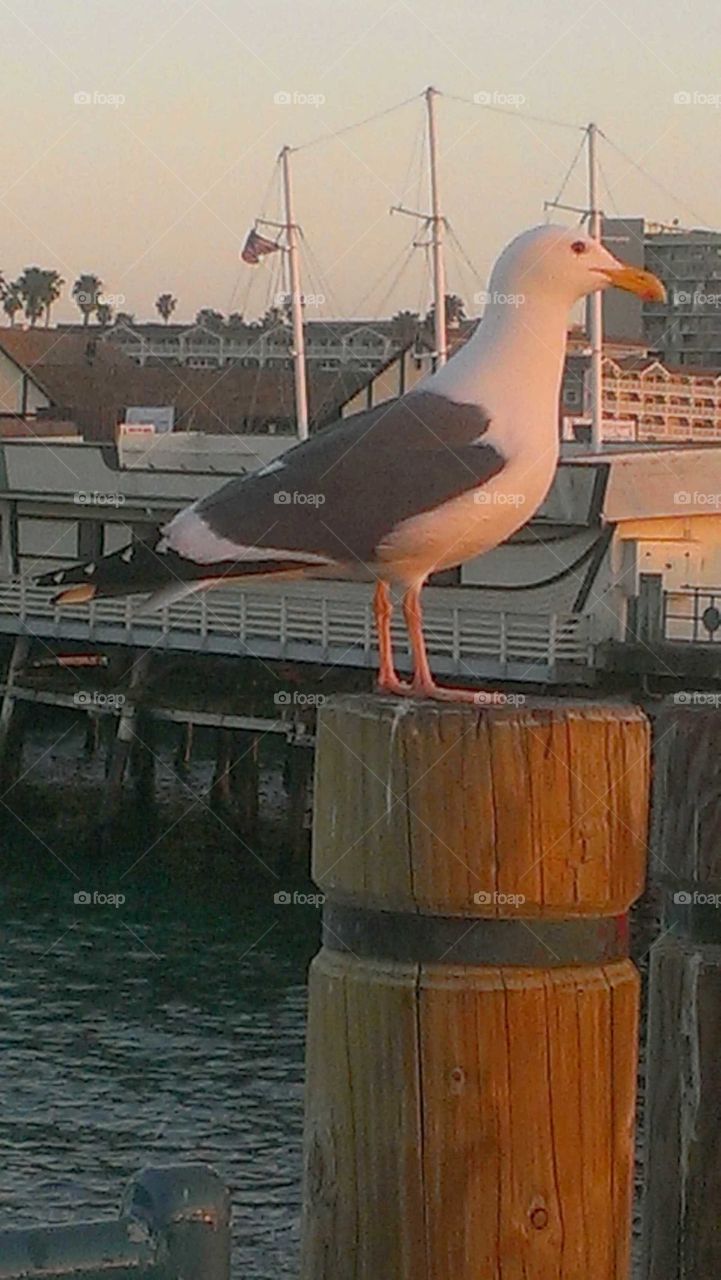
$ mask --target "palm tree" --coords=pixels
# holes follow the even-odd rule
[[[201,326],[210,332],[218,334],[223,330],[225,322],[222,313],[210,308],[203,308],[197,314],[195,320],[196,325]]]
[[[25,268],[17,282],[17,290],[23,304],[26,316],[30,322],[31,327],[35,327],[39,318],[47,308],[48,302],[48,291],[47,272],[36,266]]]
[[[10,319],[10,325],[14,328],[16,315],[23,307],[23,302],[20,290],[20,281],[15,281],[8,284],[5,284],[2,303],[3,309]]]
[[[96,312],[99,304],[98,295],[102,293],[103,283],[96,275],[89,273],[82,273],[72,286],[72,296],[83,316],[83,325],[87,326],[91,315]]]
[[[101,327],[105,328],[112,323],[113,315],[113,310],[111,305],[107,303],[98,303],[96,310],[96,318],[97,322]]]
[[[45,270],[43,274],[45,281],[45,295],[44,299],[45,309],[45,326],[48,327],[50,318],[50,314],[52,306],[60,297],[65,281],[56,270]]]
[[[421,323],[419,313],[408,310],[400,310],[391,319],[393,345],[404,348],[410,345],[417,337]]]
[[[155,305],[156,309],[166,325],[171,317],[177,306],[177,298],[169,293],[162,293],[157,299]]]
[[[455,294],[445,294],[446,321],[449,328],[458,328],[460,322],[466,318],[465,305],[461,297]],[[427,313],[425,322],[428,329],[432,331],[434,323],[435,307],[433,304]]]

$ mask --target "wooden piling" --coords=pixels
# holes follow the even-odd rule
[[[711,705],[667,707],[654,717],[654,779],[651,874],[664,888],[662,930],[650,953],[645,1162],[646,1191],[643,1218],[643,1280],[708,1280],[721,1274],[721,1096],[719,1065],[721,1053],[721,726],[718,695],[710,695]]]
[[[14,695],[14,689],[18,682],[18,676],[29,659],[31,641],[29,636],[19,635],[15,639],[5,678],[5,689],[0,706],[0,789],[5,792],[15,783],[21,770],[22,758],[23,731],[25,719],[25,709],[21,701]]]
[[[293,865],[300,866],[307,876],[310,839],[310,833],[307,820],[311,794],[314,755],[312,747],[288,742],[286,749],[286,763],[284,772],[286,781],[287,799],[287,813],[284,864],[287,868]]]
[[[232,766],[233,735],[231,730],[221,727],[216,730],[215,737],[215,766],[209,794],[210,807],[222,817],[228,818],[232,807],[232,799],[230,781],[230,773]]]
[[[260,784],[259,761],[259,748],[260,738],[257,733],[240,731],[234,734],[233,758],[230,775],[230,785],[235,807],[235,813],[239,828],[245,837],[252,837],[257,831],[259,815],[259,788]]]
[[[108,829],[122,808],[123,787],[129,756],[136,736],[138,704],[148,679],[152,654],[148,649],[141,653],[132,665],[127,696],[122,706],[118,721],[117,731],[108,760],[101,822]]]
[[[474,709],[362,696],[333,699],[318,715],[313,877],[325,896],[323,948],[311,966],[301,1280],[628,1280],[639,978],[627,955],[627,912],[643,886],[648,790],[648,724],[634,707],[549,701],[535,707]]]

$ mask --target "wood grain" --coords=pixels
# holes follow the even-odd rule
[[[402,965],[340,952],[330,938],[312,967],[307,1069],[306,1173],[301,1280],[628,1280],[639,978],[629,960],[573,968],[549,958],[549,967],[454,965],[452,954],[433,964]],[[332,901],[369,909],[448,916],[520,919],[527,930],[540,920],[623,914],[642,888],[647,831],[649,729],[644,715],[629,706],[556,702],[480,711],[362,696],[338,698],[323,708],[319,719],[315,806],[314,879]]]

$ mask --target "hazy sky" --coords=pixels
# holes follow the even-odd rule
[[[191,318],[201,304],[256,313],[264,309],[274,288],[274,259],[254,270],[239,264],[239,248],[268,188],[279,148],[285,143],[300,146],[417,94],[428,84],[464,98],[483,92],[499,104],[512,102],[508,116],[448,99],[438,102],[444,209],[469,258],[484,276],[503,243],[518,231],[543,219],[543,199],[555,196],[582,135],[523,119],[524,112],[583,124],[593,118],[619,146],[677,196],[665,193],[604,145],[605,209],[691,224],[721,225],[721,7],[716,0],[502,0],[128,0],[0,0],[0,45],[3,51],[0,267],[9,277],[30,263],[59,269],[70,284],[81,270],[93,270],[138,318],[151,315],[156,294],[167,289],[179,296],[178,319]],[[427,187],[418,188],[423,102],[419,100],[374,124],[319,143],[294,157],[297,215],[322,276],[304,277],[305,291],[328,297],[320,314],[367,314],[428,305],[423,250],[394,284],[415,224],[386,210],[398,200],[427,208]],[[448,284],[470,300],[481,285],[451,252]],[[584,202],[584,170],[578,169],[566,193],[570,204]],[[66,298],[57,309],[57,319],[78,316]],[[273,101],[283,91],[296,99],[290,105]]]

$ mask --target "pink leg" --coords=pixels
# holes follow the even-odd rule
[[[421,605],[420,601],[421,585],[416,585],[408,590],[403,599],[403,608],[414,660],[414,674],[411,690],[416,697],[426,697],[448,702],[479,704],[483,699],[483,694],[476,690],[444,687],[437,685],[430,670],[423,631]]]
[[[379,580],[375,588],[373,607],[378,639],[380,660],[377,684],[378,691],[408,696],[412,687],[399,679],[394,666],[391,633],[391,622],[393,607],[390,592],[386,583]]]

